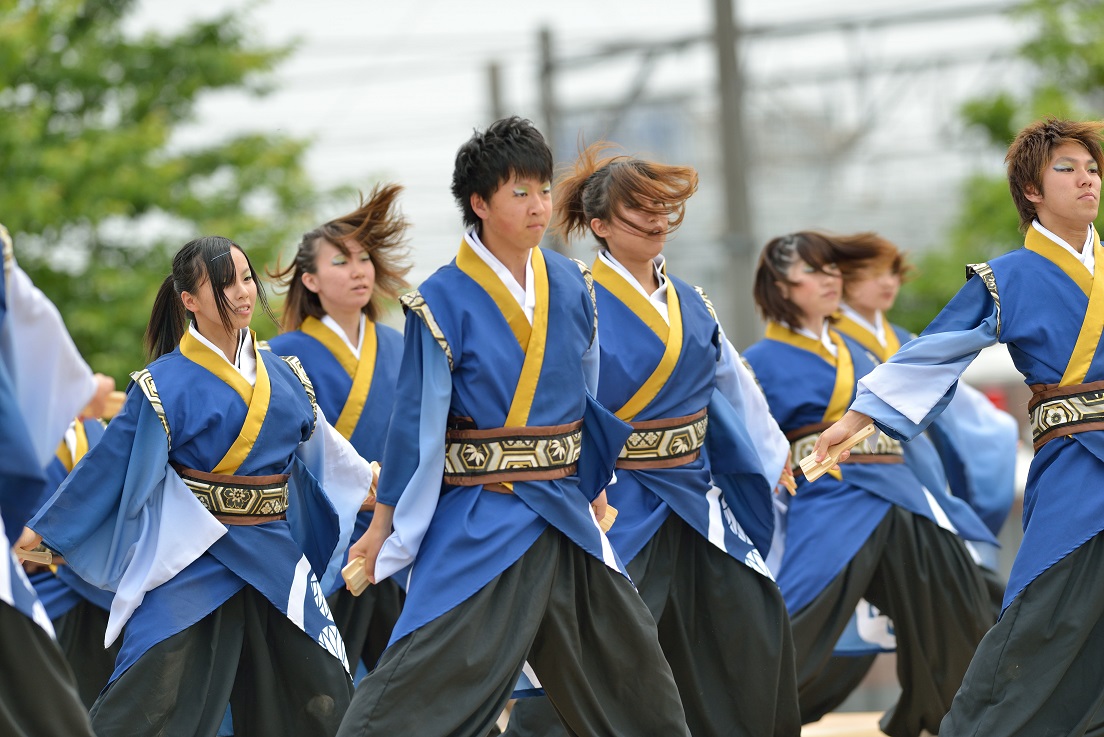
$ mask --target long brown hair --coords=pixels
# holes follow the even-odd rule
[[[651,214],[668,215],[668,232],[675,230],[685,217],[685,201],[696,192],[699,177],[693,167],[664,165],[624,155],[602,156],[615,146],[607,142],[597,142],[586,148],[572,167],[558,178],[553,193],[555,208],[554,230],[567,240],[574,234],[584,236],[590,228],[590,221],[595,218],[609,223],[615,218],[631,228],[642,230],[623,217],[624,211],[630,209]],[[604,239],[594,236],[604,246]]]
[[[359,206],[352,212],[323,224],[303,235],[291,265],[282,270],[278,267],[269,275],[287,289],[281,323],[284,332],[296,330],[307,316],[322,318],[325,314],[318,295],[306,288],[302,281],[303,273],[316,273],[319,247],[324,240],[349,257],[350,253],[345,241],[350,239],[360,245],[370,258],[376,272],[372,296],[362,310],[369,321],[376,321],[382,313],[382,304],[385,299],[396,299],[401,291],[409,286],[404,277],[412,268],[407,259],[409,252],[405,236],[408,222],[397,210],[397,199],[403,188],[395,183],[375,186],[367,200],[361,194]]]
[[[845,284],[859,275],[860,270],[873,267],[885,267],[905,281],[912,268],[906,257],[906,253],[897,247],[894,243],[874,232],[861,232],[849,235],[824,235],[835,251],[835,261],[843,275]]]

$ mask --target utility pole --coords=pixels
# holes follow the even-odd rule
[[[501,64],[496,61],[489,61],[486,68],[487,76],[489,105],[490,121],[496,121],[506,116],[503,98]]]
[[[541,113],[543,120],[543,134],[554,155],[556,151],[556,140],[558,111],[555,98],[554,81],[556,61],[554,57],[552,33],[549,27],[542,27],[539,32],[539,48],[540,52],[539,63],[540,82],[539,87]]]
[[[559,112],[556,102],[554,84],[557,63],[554,56],[552,34],[548,27],[542,27],[539,32],[539,45],[540,53],[539,66],[540,82],[539,87],[541,111],[544,126],[543,135],[553,155],[554,165],[557,152],[557,137]],[[545,235],[543,245],[564,254],[569,252],[567,242],[550,232]]]
[[[759,326],[755,315],[752,291],[756,249],[753,242],[750,204],[746,176],[750,164],[745,143],[743,112],[744,82],[739,60],[740,46],[740,33],[734,19],[733,0],[714,0],[714,42],[717,59],[717,73],[719,109],[718,129],[722,166],[724,225],[722,240],[727,258],[724,268],[727,286],[723,299],[718,299],[721,324],[726,326],[729,339],[741,350],[759,338]]]

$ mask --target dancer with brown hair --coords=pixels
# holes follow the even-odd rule
[[[905,447],[883,437],[866,453],[857,453],[839,469],[810,483],[800,477],[796,496],[784,498],[787,507],[767,563],[776,576],[789,609],[796,650],[799,695],[804,719],[818,719],[807,699],[862,597],[894,620],[901,697],[882,719],[882,730],[893,737],[917,737],[925,730],[935,732],[952,699],[974,648],[994,619],[983,578],[964,540],[995,541],[967,504],[938,489],[926,489],[905,461]],[[831,243],[819,233],[800,232],[770,240],[761,255],[755,277],[754,299],[768,322],[765,338],[744,352],[762,386],[773,415],[792,443],[794,464],[808,453],[820,432],[845,411],[858,380],[875,366],[865,350],[830,325],[842,295],[842,280]]]
[[[379,185],[351,212],[303,234],[292,264],[273,275],[287,287],[282,322],[283,333],[269,341],[270,348],[279,355],[298,357],[311,381],[319,408],[339,433],[367,460],[382,459],[402,353],[402,333],[379,323],[386,300],[396,300],[406,284],[404,277],[409,270],[405,233],[408,224],[396,208],[400,185]],[[330,609],[344,640],[350,663],[371,671],[384,650],[402,607],[404,592],[395,580],[387,579],[355,598],[338,577],[327,593]],[[361,508],[349,544],[359,539],[369,527],[375,502],[372,498]]]
[[[607,153],[607,144],[594,144],[582,153],[572,169],[559,179],[554,190],[558,231],[567,238],[593,235],[600,247],[593,266],[602,352],[597,399],[635,428],[617,462],[617,480],[606,491],[619,516],[608,534],[658,624],[660,643],[672,668],[694,737],[741,735],[747,737],[796,736],[800,733],[793,645],[785,603],[761,556],[769,550],[774,525],[772,493],[782,474],[789,473],[789,445],[770,414],[764,397],[726,337],[704,292],[670,274],[663,254],[697,186],[696,170]],[[540,701],[523,699],[514,707],[507,735],[547,734],[529,724],[539,721]]]
[[[905,439],[921,432],[953,397],[957,379],[982,348],[1002,342],[1035,395],[1029,406],[1036,455],[1029,470],[1024,503],[1024,537],[1013,565],[1000,618],[981,643],[939,732],[942,737],[1033,737],[1044,734],[1076,736],[1101,730],[1092,718],[1104,702],[1098,668],[1104,657],[1104,497],[1096,492],[1104,475],[1104,446],[1099,399],[1104,370],[1100,347],[1104,310],[1104,250],[1093,224],[1100,210],[1103,123],[1048,119],[1029,124],[1013,141],[1006,155],[1009,187],[1025,236],[1024,247],[984,263],[968,265],[968,281],[922,334],[863,379],[849,411],[820,437],[814,449],[818,455],[872,420],[891,437]]]
[[[451,189],[467,225],[456,259],[401,299],[407,311],[404,353],[375,512],[367,534],[350,549],[350,558],[362,557],[368,579],[377,582],[400,572],[408,582],[407,598],[388,647],[374,671],[360,683],[339,734],[483,737],[498,719],[527,660],[572,735],[686,735],[685,717],[673,679],[658,643],[654,621],[626,575],[597,521],[606,513],[605,488],[629,429],[587,395],[597,382],[596,312],[585,267],[538,247],[551,216],[552,152],[529,120],[501,119],[463,143],[456,156]]]

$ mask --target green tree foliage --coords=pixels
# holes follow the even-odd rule
[[[1033,33],[1020,51],[1033,73],[1014,90],[999,90],[965,104],[962,113],[968,125],[998,152],[1003,152],[1019,130],[1034,120],[1049,116],[1079,119],[1098,119],[1104,104],[1104,16],[1104,4],[1096,0],[1032,0],[1017,8],[1016,15]],[[1003,176],[972,176],[963,188],[961,209],[950,231],[945,247],[918,260],[920,276],[903,291],[895,318],[912,330],[921,330],[963,284],[964,264],[986,260],[1022,244],[1022,236],[1018,230],[1018,217]]]
[[[200,234],[222,234],[242,244],[259,269],[304,230],[319,199],[303,169],[305,142],[275,135],[240,134],[189,149],[173,141],[181,126],[194,121],[197,102],[208,93],[231,90],[261,95],[268,91],[270,72],[291,50],[257,46],[249,37],[243,17],[233,12],[194,24],[174,35],[125,33],[124,23],[136,0],[0,0],[0,219],[14,235],[18,262],[59,306],[76,341],[92,367],[125,382],[127,374],[145,364],[141,340],[155,291],[169,271],[172,254],[187,240]]]

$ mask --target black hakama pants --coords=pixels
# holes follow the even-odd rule
[[[796,648],[799,696],[804,721],[812,721],[824,714],[806,713],[805,688],[816,682],[861,597],[893,619],[897,641],[897,676],[903,691],[897,703],[881,719],[881,729],[892,737],[916,737],[925,729],[935,734],[953,699],[976,647],[994,620],[986,581],[960,538],[926,518],[894,505],[850,562],[813,601],[791,617]]]
[[[411,735],[422,737],[483,737],[489,733],[512,693],[526,657],[571,735],[601,737],[689,735],[674,679],[659,646],[654,621],[630,582],[578,547],[557,529],[549,527],[523,556],[463,603],[399,640],[385,651],[376,669],[360,683],[339,732],[340,737]]]
[[[784,602],[776,583],[718,549],[673,512],[627,568],[657,624],[660,644],[672,670],[686,712],[691,734],[695,737],[798,737],[800,729],[793,641]],[[565,732],[544,698],[519,699],[512,712],[506,734],[510,737],[563,737]]]
[[[0,682],[0,733],[6,737],[92,737],[93,733],[85,706],[81,703],[70,667],[57,644],[49,634],[25,615],[5,602],[0,601],[0,667],[4,668]]]
[[[150,648],[103,692],[90,711],[96,737],[130,737],[147,734],[162,737],[215,737],[229,703],[236,735],[264,735],[268,737],[333,737],[353,693],[350,677],[343,664],[304,633],[254,588],[246,586],[204,619]]]

